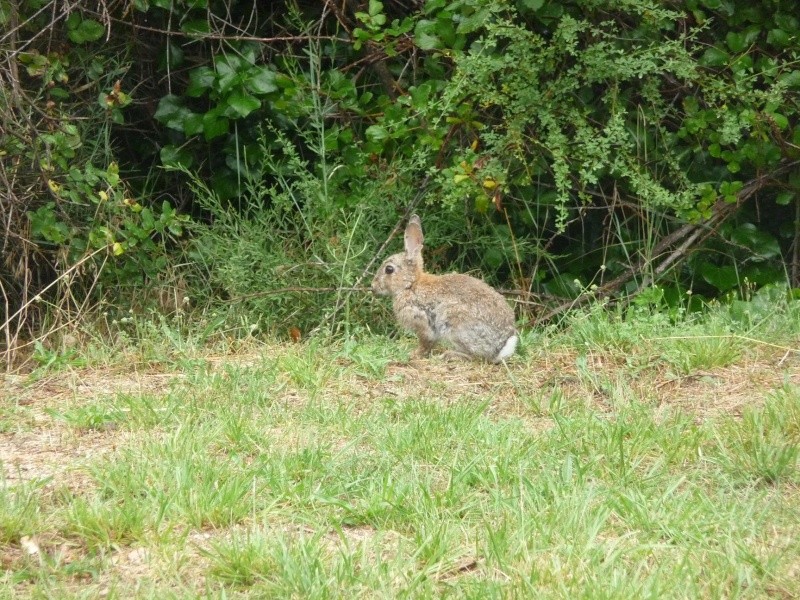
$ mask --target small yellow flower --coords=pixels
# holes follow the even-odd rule
[[[106,192],[101,190],[98,195],[99,195],[100,200],[103,201],[103,202],[108,200],[108,196]]]
[[[142,209],[141,205],[136,201],[132,199],[128,198],[123,198],[123,204],[128,207],[134,212],[140,212]]]
[[[59,191],[61,186],[51,179],[49,179],[47,183],[49,188],[54,194],[58,194]]]
[[[112,247],[112,251],[114,255],[115,256],[119,256],[123,254],[125,250],[121,243],[117,242],[115,242]]]

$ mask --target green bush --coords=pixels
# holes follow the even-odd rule
[[[249,296],[239,304],[276,324],[341,322],[344,297],[299,294],[286,289],[346,287],[355,283],[398,219],[418,199],[422,181],[430,184],[420,208],[429,236],[428,260],[433,270],[474,270],[496,285],[541,295],[546,303],[565,306],[593,295],[623,297],[660,284],[662,302],[681,305],[690,289],[697,305],[712,297],[745,298],[753,288],[786,280],[800,286],[797,242],[799,113],[798,21],[791,1],[697,0],[674,6],[652,1],[598,3],[593,0],[421,0],[414,2],[278,3],[255,19],[247,2],[151,1],[43,12],[41,3],[0,3],[0,25],[7,26],[10,47],[0,102],[5,130],[0,149],[5,188],[4,219],[28,244],[4,244],[4,278],[12,313],[69,271],[69,302],[83,307],[112,294],[120,304],[147,303],[162,282],[190,278],[195,306]],[[177,242],[190,219],[194,224],[191,252]],[[367,319],[360,303],[352,319]]]

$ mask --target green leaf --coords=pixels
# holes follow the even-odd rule
[[[776,257],[780,255],[780,248],[779,244],[775,238],[767,232],[760,230],[752,223],[744,223],[732,232],[730,238],[733,243],[747,248],[758,258],[764,260]]]
[[[776,199],[775,200],[778,205],[784,206],[789,205],[794,198],[795,197],[795,193],[791,191],[785,191],[776,195]]]
[[[767,35],[767,43],[777,47],[783,48],[788,46],[790,44],[792,36],[784,30],[775,28],[769,31]]]
[[[775,13],[774,17],[775,24],[784,31],[788,32],[792,32],[796,35],[800,27],[800,20],[793,14],[782,12],[784,13]]]
[[[482,9],[477,11],[472,15],[462,19],[457,28],[457,33],[471,33],[481,28],[485,23],[490,14],[489,9]]]
[[[527,9],[535,12],[541,9],[544,4],[544,0],[520,0],[520,4]]]
[[[778,79],[789,88],[800,88],[800,70],[794,70],[787,73],[782,74]]]
[[[226,98],[228,106],[232,109],[235,114],[234,116],[245,117],[255,110],[261,107],[261,101],[253,96],[242,92],[235,92]]]
[[[192,113],[186,117],[183,123],[183,127],[184,133],[188,136],[193,136],[202,133],[204,128],[203,114]]]
[[[217,75],[216,84],[216,88],[219,93],[224,94],[234,86],[240,83],[246,76],[249,66],[238,57],[234,55],[229,55],[218,59],[216,63],[216,71]]]
[[[162,148],[160,152],[161,161],[163,166],[169,169],[175,169],[180,167],[189,168],[193,161],[192,154],[185,148],[172,145],[167,145]]]
[[[71,13],[77,17],[77,19],[70,18],[67,22],[68,36],[71,41],[77,44],[87,43],[96,41],[100,39],[105,31],[105,29],[101,23],[92,19],[81,20],[77,13]]]
[[[739,285],[739,278],[738,273],[735,267],[731,265],[718,266],[707,262],[703,262],[699,269],[701,277],[708,283],[721,292],[724,292],[732,289]]]
[[[206,142],[226,134],[227,134],[229,129],[229,120],[225,117],[220,115],[220,110],[216,108],[209,111],[203,115],[203,131]]]
[[[167,95],[160,100],[159,105],[154,116],[156,120],[162,123],[169,128],[183,131],[186,118],[192,114],[190,110],[180,105],[180,97],[173,95]]]
[[[389,134],[387,130],[383,126],[377,125],[372,125],[366,129],[365,134],[368,140],[374,142],[378,143],[383,141],[389,138]]]
[[[213,86],[216,76],[213,70],[205,65],[191,70],[189,74],[189,82],[185,94],[191,97],[198,97],[203,95],[209,89]]]
[[[119,173],[119,167],[117,162],[111,162],[107,168],[104,174],[106,180],[110,187],[114,187],[118,184],[120,180]]]
[[[276,83],[276,73],[267,66],[253,67],[249,72],[249,77],[246,82],[247,89],[253,93],[258,94],[268,94],[276,91],[279,89]]]
[[[432,50],[441,47],[442,43],[439,37],[425,33],[415,35],[415,42],[418,47],[423,50]]]
[[[789,124],[787,117],[780,113],[772,112],[767,114],[778,129],[782,130],[787,128]]]
[[[726,44],[731,51],[737,53],[744,51],[748,46],[746,35],[738,32],[729,32],[726,36]]]
[[[730,58],[726,52],[716,47],[709,47],[702,56],[699,61],[701,65],[709,67],[717,67],[727,65]]]
[[[204,19],[197,19],[184,22],[181,26],[181,31],[188,34],[207,34],[210,32],[208,20]]]

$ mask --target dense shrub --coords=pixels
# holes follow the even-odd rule
[[[250,309],[267,329],[365,320],[364,303],[336,292],[307,295],[306,288],[341,289],[363,282],[364,270],[394,225],[420,198],[421,181],[429,182],[422,202],[432,267],[476,269],[496,285],[570,302],[588,289],[597,294],[627,294],[659,283],[658,301],[679,302],[691,288],[694,298],[746,293],[749,288],[781,280],[800,285],[798,69],[798,19],[791,1],[596,2],[592,0],[450,0],[245,3],[234,0],[143,0],[65,7],[34,2],[0,2],[4,62],[0,100],[4,128],[0,154],[4,232],[3,288],[18,331],[33,315],[31,300],[41,293],[53,305],[80,311],[101,298],[123,307],[157,301],[159,285],[189,285],[194,305],[218,301]],[[191,244],[181,241],[188,220],[193,222]]]

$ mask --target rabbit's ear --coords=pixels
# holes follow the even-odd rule
[[[405,246],[405,250],[407,258],[413,258],[421,256],[423,241],[424,240],[421,225],[421,221],[417,215],[412,215],[405,230],[404,238]]]

